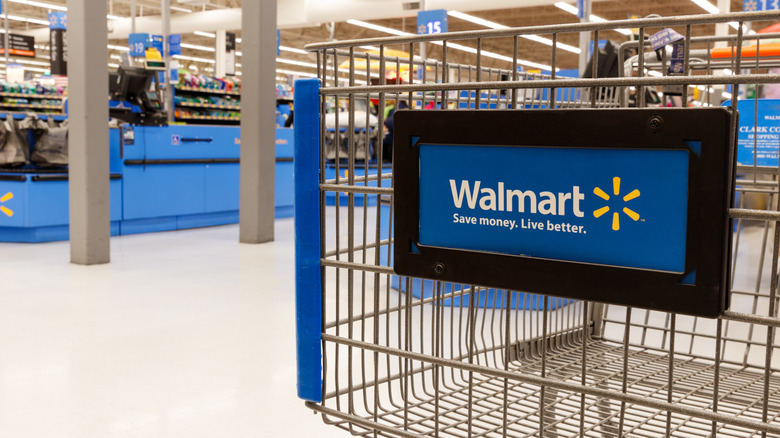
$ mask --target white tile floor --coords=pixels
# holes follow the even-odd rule
[[[325,424],[295,397],[293,222],[289,219],[276,221],[276,243],[261,245],[237,244],[238,228],[233,226],[112,238],[112,264],[89,267],[68,264],[68,242],[41,244],[0,244],[0,436],[17,438],[168,437],[348,437],[349,433]],[[744,232],[739,251],[746,262],[738,267],[737,287],[749,289],[754,284],[762,230],[754,227]],[[766,257],[763,287],[769,284],[768,265],[772,257]]]
[[[276,243],[260,245],[238,245],[238,227],[230,226],[112,238],[112,264],[88,267],[70,265],[68,242],[40,244],[0,244],[0,437],[26,438],[69,437],[346,437],[349,433],[326,425],[296,398],[295,379],[293,243],[293,221],[289,219],[276,221]]]

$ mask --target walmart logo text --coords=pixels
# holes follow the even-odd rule
[[[577,217],[585,217],[580,208],[580,202],[586,197],[580,190],[580,186],[573,186],[570,192],[556,194],[548,191],[544,191],[537,193],[531,190],[505,189],[504,182],[499,182],[496,189],[481,187],[482,181],[474,181],[473,185],[470,181],[462,180],[459,189],[455,180],[449,179],[454,204],[456,208],[461,208],[465,199],[468,208],[473,209],[479,208],[485,211],[501,211],[511,212],[516,211],[521,213],[528,212],[535,214],[558,216],[566,215],[568,200],[572,213]]]

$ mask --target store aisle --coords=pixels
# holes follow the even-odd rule
[[[276,243],[263,245],[237,245],[238,226],[127,236],[112,239],[112,265],[86,267],[69,265],[67,242],[32,245],[0,243],[0,436],[20,438],[111,437],[349,437],[348,432],[326,425],[295,397],[293,222],[289,219],[277,221]]]

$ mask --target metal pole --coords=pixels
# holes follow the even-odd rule
[[[275,129],[276,99],[275,90],[276,26],[277,10],[276,1],[243,1],[242,6],[242,52],[243,76],[249,79],[242,82],[241,95],[241,142],[240,183],[240,243],[260,243],[272,241],[274,237],[275,202],[274,198],[275,176]]]
[[[579,65],[578,65],[580,76],[581,77],[586,67],[588,60],[588,56],[590,48],[590,39],[591,37],[589,32],[579,32],[579,45],[581,52],[579,58]],[[591,4],[591,0],[582,0],[582,4],[584,11],[580,20],[581,23],[585,23],[590,22],[590,16],[592,12]]]
[[[216,78],[224,78],[226,75],[226,30],[222,29],[216,31],[215,46],[215,64],[214,73]]]
[[[164,51],[163,55],[166,67],[164,77],[164,86],[165,92],[164,94],[165,102],[164,106],[167,113],[168,122],[173,122],[175,113],[174,108],[174,97],[173,86],[171,83],[171,62],[169,38],[170,32],[170,0],[162,0],[161,4],[162,8],[163,36],[163,45]]]
[[[107,12],[106,1],[68,0],[69,100],[69,186],[71,263],[88,265],[110,262],[110,195],[109,165],[108,104],[105,92],[108,88],[107,51],[108,38],[106,28],[101,25],[96,32],[94,23],[104,23]]]
[[[136,0],[131,0],[130,16],[131,20],[131,33],[136,33]]]
[[[8,0],[3,0],[4,27],[4,45],[5,49],[4,52],[5,56],[6,74],[6,80],[8,80],[8,71],[10,60],[9,54],[10,44],[9,32],[8,5]]]

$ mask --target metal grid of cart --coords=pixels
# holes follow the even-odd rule
[[[301,289],[301,280],[311,273],[299,271],[298,326],[315,324],[314,350],[299,350],[299,364],[309,369],[301,396],[327,422],[361,436],[437,437],[729,437],[780,436],[780,351],[774,332],[779,325],[777,288],[780,235],[778,204],[778,166],[738,166],[740,191],[767,194],[767,210],[732,208],[729,215],[738,223],[733,253],[731,307],[720,319],[710,319],[509,291],[483,295],[480,285],[456,285],[395,276],[392,265],[393,165],[372,158],[382,156],[382,141],[376,141],[373,157],[368,148],[338,152],[333,160],[326,159],[327,139],[353,144],[371,122],[368,114],[355,111],[355,101],[375,99],[383,109],[386,102],[405,100],[415,107],[441,109],[536,109],[626,107],[635,92],[634,106],[649,106],[644,89],[678,89],[681,106],[720,105],[728,92],[735,110],[740,87],[780,83],[772,60],[742,58],[741,47],[778,37],[748,34],[746,24],[780,19],[780,14],[768,12],[632,20],[334,42],[308,46],[317,54],[320,85],[311,88],[315,113],[325,114],[330,101],[348,108],[333,117],[347,119],[347,129],[328,133],[324,115],[310,130],[316,144],[297,143],[296,164],[307,154],[314,171],[296,181],[314,187],[297,205],[314,200],[303,219],[297,210],[298,244],[317,251],[307,291]],[[620,47],[621,77],[599,78],[596,61],[590,79],[557,77],[558,40],[564,35],[588,33],[595,42],[614,29],[638,29],[639,38],[672,26],[685,36],[684,74],[671,76],[647,44],[640,55],[628,59],[639,43]],[[526,36],[542,36],[550,40],[550,74],[519,72],[518,47]],[[371,85],[358,72],[374,62],[382,73],[389,67],[422,72],[411,84],[388,84],[383,74]],[[383,56],[387,47],[401,47],[411,54],[422,44],[438,48],[438,56],[425,59]],[[727,37],[691,37],[695,28],[733,22],[737,33]],[[495,53],[482,51],[483,42],[494,39],[505,43],[504,68],[482,66]],[[460,47],[473,47],[474,65],[448,63],[448,54]],[[728,60],[713,61],[708,53],[721,44],[736,48]],[[362,53],[360,46],[378,47],[379,55]],[[311,170],[302,162],[296,171]]]

